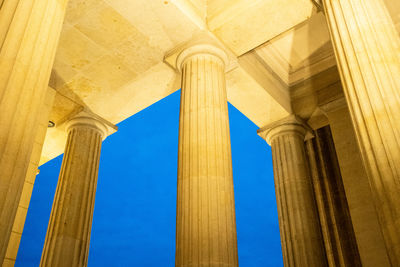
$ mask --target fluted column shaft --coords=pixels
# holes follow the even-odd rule
[[[345,266],[358,267],[362,266],[348,206],[335,149],[329,126],[327,126],[314,131],[315,138],[306,141],[306,147],[317,207],[321,226],[321,230],[325,247],[325,251],[327,258],[328,266],[333,267]]]
[[[305,126],[290,118],[265,129],[261,129],[261,135],[266,138],[267,142],[271,145],[272,153],[276,195],[283,256],[285,267],[299,266],[316,267],[326,266],[327,264],[317,211],[312,185],[312,179],[306,158],[304,141],[306,132]]]
[[[4,261],[2,266],[7,267],[14,266],[16,260],[21,239],[32,193],[36,176],[38,173],[38,169],[43,145],[49,123],[49,115],[52,109],[56,91],[48,86],[45,99],[45,103],[42,105],[38,122],[39,128],[36,134],[33,150],[31,154],[30,161],[21,196],[12,229]]]
[[[0,262],[3,262],[8,242],[28,168],[35,137],[38,127],[38,120],[40,108],[44,101],[54,57],[63,21],[67,0],[2,0],[0,10],[0,167],[1,171],[0,180]]]
[[[400,107],[400,39],[386,8],[383,0],[323,0],[324,7],[336,55],[346,97],[361,152],[374,197],[375,206],[378,214],[390,260],[393,266],[400,266],[400,125],[399,121]]]
[[[176,266],[238,266],[237,246],[231,154],[228,111],[226,94],[224,53],[214,47],[200,45],[188,49],[181,53],[178,60],[182,70],[182,85],[180,119],[178,173],[176,249]]]
[[[94,206],[99,164],[101,144],[106,132],[105,126],[95,119],[88,117],[78,117],[71,120],[67,126],[68,136],[67,142],[52,209],[40,266],[46,266],[50,267],[54,266],[61,267],[87,266],[91,226]]]

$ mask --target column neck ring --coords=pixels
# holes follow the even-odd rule
[[[182,68],[185,62],[190,58],[201,54],[213,56],[218,58],[224,66],[224,67],[228,65],[228,57],[226,53],[220,48],[214,45],[208,44],[198,44],[187,48],[181,52],[178,56],[176,61],[176,65],[179,71],[182,71]]]
[[[304,140],[307,132],[307,130],[303,125],[295,123],[285,123],[287,124],[278,125],[268,130],[265,135],[265,139],[267,143],[271,145],[274,139],[279,136],[286,135],[295,135],[299,136],[302,140]]]
[[[69,120],[66,124],[66,131],[68,132],[75,128],[80,128],[80,127],[93,129],[99,132],[100,133],[103,140],[107,137],[108,133],[108,131],[107,127],[103,123],[96,119],[92,117],[84,115],[80,115]]]

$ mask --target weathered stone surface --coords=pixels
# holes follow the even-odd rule
[[[27,171],[21,196],[18,206],[18,208],[13,225],[3,265],[15,263],[22,234],[29,205],[34,184],[36,176],[39,172],[38,168],[41,152],[49,121],[48,117],[51,109],[52,109],[55,92],[50,86],[47,91],[44,103],[41,110],[38,122],[39,129],[37,132],[35,137],[34,148],[30,158],[29,166]]]
[[[62,267],[79,266],[87,266],[91,228],[97,182],[100,153],[102,141],[108,134],[108,128],[102,121],[88,113],[83,112],[78,114],[67,122],[66,129],[68,133],[68,139],[52,209],[40,266],[58,266]]]
[[[396,31],[392,20],[382,0],[324,0],[323,3],[338,63],[338,67],[361,154],[367,173],[379,219],[391,263],[394,266],[400,266],[400,125],[398,119],[400,112],[400,37]]]
[[[0,117],[0,167],[1,171],[0,182],[0,262],[3,262],[17,209],[28,168],[38,126],[39,113],[43,105],[61,29],[67,0],[2,0],[0,4]]]
[[[0,260],[4,260],[5,248],[10,248],[9,258],[2,262],[6,267],[13,264],[19,237],[9,235],[13,226],[20,235],[25,212],[16,207],[27,208],[32,182],[24,190],[24,197],[20,197],[26,173],[33,173],[40,148],[33,140],[46,131],[37,123],[52,67],[51,86],[57,91],[50,117],[57,125],[47,131],[40,165],[63,153],[67,139],[62,122],[85,108],[115,124],[135,114],[183,86],[182,99],[179,178],[178,217],[178,243],[177,252],[179,264],[218,264],[237,265],[237,259],[227,112],[226,99],[259,127],[271,124],[293,113],[309,123],[314,129],[330,124],[338,154],[339,163],[361,260],[364,266],[399,265],[399,142],[400,133],[396,119],[399,115],[399,55],[400,5],[397,0],[280,0],[165,0],[48,0],[0,0],[0,166],[2,170],[0,181]],[[337,69],[341,72],[344,88],[356,134],[354,138],[350,122],[343,112],[328,113],[323,105],[330,105],[344,95]],[[296,249],[286,251],[285,261],[319,262],[321,257],[314,245],[308,243],[315,258]],[[299,135],[284,136],[295,143],[283,146],[299,149],[282,153],[301,161]],[[305,166],[288,161],[284,163],[295,173],[283,177],[306,179]],[[88,239],[78,237],[91,228],[75,229],[74,214],[69,217],[76,238],[84,245]],[[204,32],[215,47],[192,48]],[[68,257],[62,264],[85,264],[86,250],[81,247],[82,258]],[[306,186],[290,194],[288,199],[300,198],[307,207]],[[176,72],[176,58],[169,60],[169,51],[183,52],[179,65],[184,73]],[[62,255],[58,247],[47,247],[44,265],[54,255]],[[227,243],[209,253],[204,250],[220,243],[213,238],[220,235]],[[227,64],[219,59],[225,58],[214,45],[223,49],[230,59]],[[224,222],[229,233],[224,234],[214,227]],[[188,210],[199,219],[198,223],[186,218]],[[204,228],[198,227],[211,219],[218,222]],[[309,232],[316,229],[312,227],[300,231],[302,238]],[[225,216],[215,212],[215,207],[226,209]],[[91,190],[79,194],[94,197]],[[297,239],[284,237],[285,244]],[[187,183],[186,177],[199,183]],[[205,210],[210,211],[210,216],[203,216]],[[322,2],[326,12],[320,13]],[[339,62],[337,68],[333,49]],[[357,139],[361,152],[354,144]],[[69,165],[62,170],[75,169]],[[214,233],[208,239],[205,233]],[[181,238],[189,233],[190,239]],[[191,262],[195,255],[198,263]],[[193,195],[200,197],[194,202]],[[62,26],[65,9],[66,17]]]
[[[212,45],[197,45],[184,50],[179,56],[177,65],[182,71],[182,85],[178,161],[177,221],[176,250],[176,266],[238,266],[237,242],[236,231],[233,184],[228,111],[225,80],[225,70],[226,56],[223,51]]]
[[[298,119],[294,116],[290,116],[282,120],[262,128],[257,132],[271,145],[272,151],[276,195],[283,257],[285,266],[313,266],[317,267],[327,266],[327,261],[324,249],[317,209],[315,202],[312,184],[312,178],[305,152],[305,138],[308,128]]]

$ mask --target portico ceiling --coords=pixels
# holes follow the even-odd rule
[[[114,124],[118,123],[142,110],[180,88],[180,75],[164,61],[165,53],[190,40],[200,32],[208,32],[224,44],[226,49],[238,58],[238,64],[227,73],[228,100],[245,115],[260,127],[270,122],[284,117],[291,111],[290,94],[289,90],[290,86],[335,65],[333,54],[328,33],[322,13],[318,13],[310,0],[127,0],[70,0],[54,64],[50,86],[58,91],[50,118],[58,127],[48,129],[41,160],[41,164],[63,153],[66,135],[60,125],[71,114],[83,106]],[[391,4],[393,17],[397,17],[397,25],[400,25],[400,5],[388,0]]]

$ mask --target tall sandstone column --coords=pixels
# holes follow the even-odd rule
[[[272,151],[275,186],[283,256],[285,267],[303,266],[312,267],[318,267],[327,266],[327,261],[324,248],[312,184],[312,179],[305,152],[305,145],[304,141],[307,130],[303,124],[294,115],[260,129],[259,134],[271,145]]]
[[[179,141],[177,214],[176,251],[176,266],[238,266],[237,245],[231,155],[229,124],[225,78],[225,71],[226,55],[222,50],[210,45],[196,45],[185,50],[178,56],[177,65],[182,71],[182,85],[180,119]]]
[[[2,0],[0,7],[0,167],[1,171],[0,180],[0,262],[3,262],[27,171],[38,125],[39,112],[44,101],[54,57],[63,21],[67,0]]]
[[[39,126],[37,131],[33,148],[31,155],[28,169],[24,183],[23,188],[18,207],[9,241],[8,246],[3,263],[2,267],[9,267],[14,266],[16,260],[21,239],[32,193],[40,161],[44,141],[49,123],[49,115],[52,109],[56,91],[48,86],[46,94],[45,101],[41,108],[40,114],[38,122]]]
[[[399,121],[400,113],[400,40],[383,1],[379,0],[324,0],[323,3],[337,59],[345,94],[355,130],[363,161],[366,167],[368,179],[374,196],[374,201],[392,266],[400,266],[400,125]]]
[[[74,267],[87,266],[90,236],[94,206],[102,139],[106,136],[107,130],[106,126],[98,120],[92,117],[85,115],[78,115],[67,123],[67,127],[68,137],[52,209],[40,266]]]
[[[333,267],[345,266],[358,267],[362,266],[349,209],[348,203],[345,192],[335,147],[332,137],[330,126],[326,126],[313,131],[314,137],[306,141],[306,148],[312,179],[314,191],[325,248],[328,266]]]

